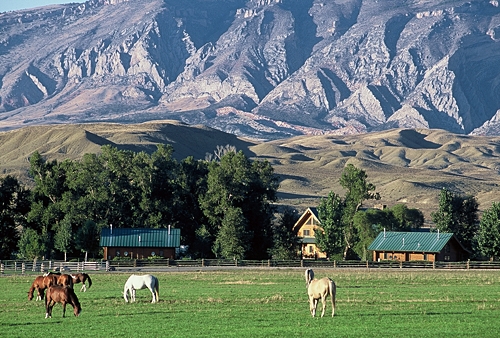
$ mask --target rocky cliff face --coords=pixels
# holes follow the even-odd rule
[[[60,5],[0,14],[0,131],[32,124],[70,123],[97,121],[137,122],[156,119],[172,119],[208,125],[237,135],[268,139],[304,134],[350,134],[398,127],[417,128],[441,128],[455,133],[492,135],[500,133],[500,8],[497,0],[431,2],[418,0],[207,0],[90,0],[83,4]]]

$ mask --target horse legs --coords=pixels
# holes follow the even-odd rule
[[[86,291],[86,287],[85,283],[81,283],[83,284],[80,291],[86,292],[84,291]]]
[[[311,297],[310,298],[310,310],[312,317],[315,317],[316,309],[318,300]]]
[[[154,290],[154,288],[148,288],[152,294],[152,302],[150,303],[154,303],[158,300],[156,300],[156,296]]]
[[[322,296],[321,298],[322,306],[322,312],[321,317],[323,317],[325,313],[326,303],[326,296]]]
[[[66,306],[66,302],[63,301],[62,303],[63,309],[63,319],[65,316]]]
[[[131,291],[131,302],[135,302],[136,298],[136,292],[135,288],[132,288]]]
[[[47,301],[46,299],[46,314],[45,318],[51,318],[52,313],[53,303],[51,306],[51,301]]]

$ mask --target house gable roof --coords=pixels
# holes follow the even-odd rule
[[[317,208],[313,207],[308,207],[300,217],[295,224],[293,228],[296,231],[302,227],[302,226],[306,221],[308,219],[312,216],[317,222],[319,225],[320,223]]]
[[[384,232],[379,233],[376,239],[372,242],[368,248],[368,250],[377,251],[388,251],[411,252],[422,252],[439,253],[450,240],[450,239],[454,237],[453,233],[425,232]]]
[[[146,228],[103,228],[101,232],[100,245],[102,247],[180,247],[180,229],[174,228],[167,229],[165,228],[158,229]]]

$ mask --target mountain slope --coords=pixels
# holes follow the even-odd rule
[[[83,4],[58,5],[0,14],[0,130],[14,129],[25,125],[106,121],[129,123],[169,118],[192,124],[202,124],[234,134],[260,139],[278,139],[297,135],[350,134],[395,128],[438,128],[461,134],[499,135],[500,69],[496,64],[500,54],[500,8],[497,0],[456,0],[433,2],[418,0],[193,0],[90,0]]]

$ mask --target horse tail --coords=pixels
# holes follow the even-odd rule
[[[89,275],[85,273],[83,274],[84,276],[84,282],[86,278],[88,281],[89,288],[91,287],[92,283],[92,281]]]
[[[329,280],[330,285],[329,290],[332,306],[332,317],[333,317],[335,313],[336,299],[336,285],[334,281],[330,279]]]
[[[159,300],[159,281],[157,277],[154,277],[154,288],[156,296],[156,302],[160,301]]]

